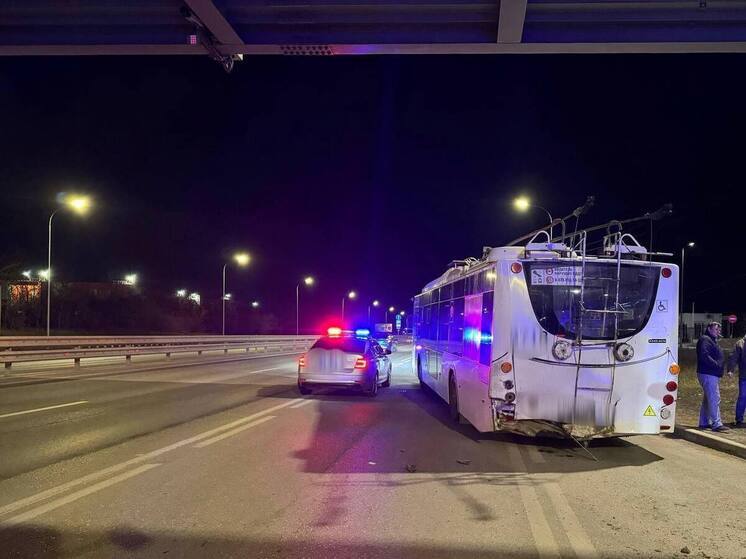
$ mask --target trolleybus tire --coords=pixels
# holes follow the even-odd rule
[[[461,415],[459,411],[458,398],[458,391],[454,374],[451,372],[449,376],[449,414],[452,420],[456,423],[461,423]]]

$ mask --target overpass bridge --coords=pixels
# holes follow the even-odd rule
[[[74,3],[51,0],[24,0],[0,4],[0,55],[209,55],[229,69],[242,55],[301,55],[468,54],[746,52],[746,1],[738,0],[365,0],[137,0],[125,3],[108,0],[89,0]]]

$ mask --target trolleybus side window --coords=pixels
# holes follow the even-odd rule
[[[438,349],[441,351],[448,351],[448,334],[449,326],[452,314],[452,305],[450,301],[448,302],[442,302],[439,304],[438,319]]]
[[[464,298],[462,297],[453,300],[452,313],[453,318],[449,330],[449,351],[454,354],[461,355],[463,351],[464,319]]]
[[[463,297],[464,295],[464,279],[460,279],[453,284],[453,295],[454,299],[456,298]]]
[[[585,283],[583,290],[583,305],[586,310],[582,315],[582,337],[588,339],[615,339],[614,324],[618,324],[616,337],[629,337],[640,331],[645,325],[650,317],[655,300],[660,272],[658,267],[627,265],[621,265],[618,302],[615,307],[616,295],[616,262],[592,262],[586,264]],[[525,266],[529,295],[534,312],[541,326],[551,334],[575,338],[577,328],[580,322],[581,269],[579,265],[542,263],[534,262]]]

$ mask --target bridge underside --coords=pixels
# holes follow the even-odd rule
[[[217,60],[236,59],[238,55],[484,54],[509,53],[746,52],[746,1],[734,0],[619,0],[316,0],[134,0],[124,3],[113,0],[88,0],[73,3],[54,0],[11,0],[0,7],[0,55],[145,55],[208,54]]]

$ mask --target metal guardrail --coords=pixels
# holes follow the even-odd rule
[[[169,358],[172,353],[196,353],[200,355],[206,351],[218,351],[243,350],[248,353],[282,354],[305,351],[319,336],[213,336],[98,336],[4,337],[0,338],[0,361],[8,370],[13,363],[72,359],[77,367],[82,358],[123,356],[128,361],[135,355],[145,355],[162,354]]]

